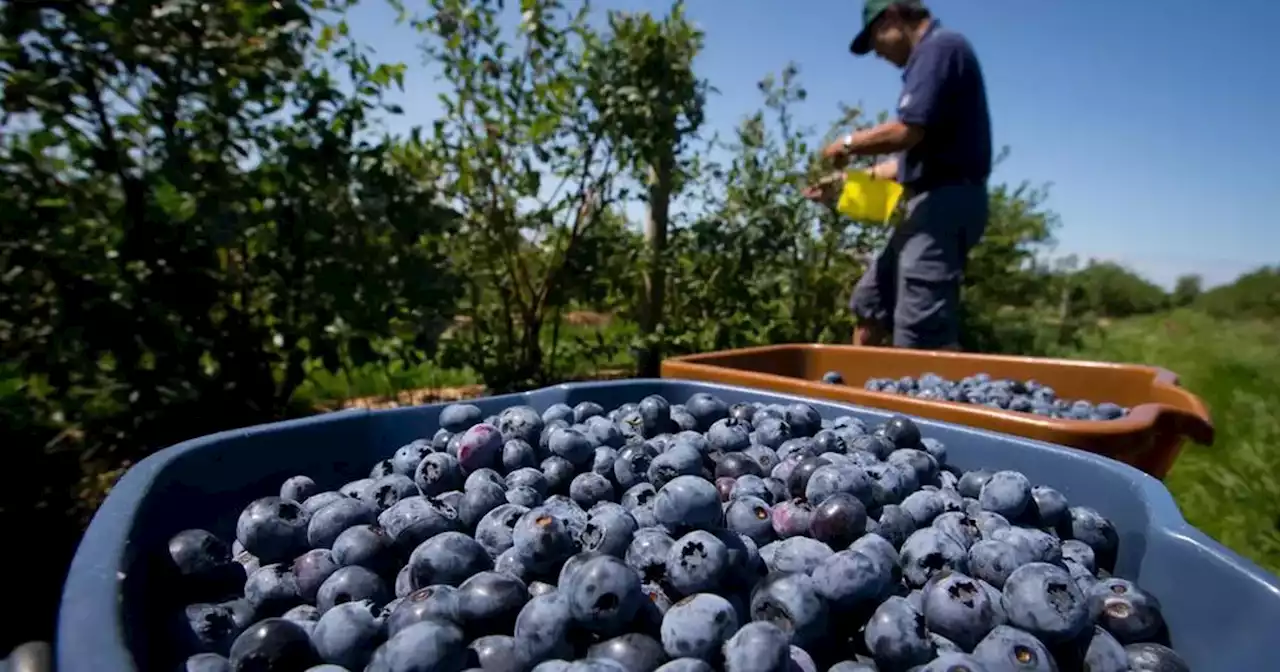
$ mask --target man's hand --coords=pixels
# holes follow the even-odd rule
[[[844,183],[846,174],[842,171],[835,171],[803,189],[802,194],[806,199],[825,205],[834,207]]]
[[[843,134],[842,136],[822,150],[822,157],[838,168],[843,168],[847,163],[850,157],[847,147],[846,141],[848,136]]]

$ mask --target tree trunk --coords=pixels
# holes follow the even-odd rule
[[[637,373],[641,377],[659,377],[662,354],[661,348],[654,338],[662,321],[665,283],[665,269],[664,254],[667,240],[669,205],[672,175],[672,160],[668,155],[651,169],[649,175],[647,216],[645,226],[645,237],[648,250],[648,260],[644,285],[645,294],[641,318],[641,334],[651,342],[640,354]]]

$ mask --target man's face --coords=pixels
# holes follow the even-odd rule
[[[911,52],[911,42],[906,24],[890,10],[878,18],[872,25],[871,38],[872,49],[881,58],[899,67],[905,67]]]

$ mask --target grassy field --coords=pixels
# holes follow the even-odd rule
[[[1280,331],[1274,323],[1220,321],[1198,313],[1188,311],[1117,321],[1090,338],[1076,355],[1081,358],[1158,365],[1178,373],[1184,386],[1202,398],[1210,410],[1217,430],[1214,447],[1186,446],[1166,482],[1190,522],[1229,547],[1275,573],[1280,573]]]

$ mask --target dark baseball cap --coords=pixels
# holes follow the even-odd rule
[[[850,51],[857,56],[865,55],[871,51],[871,36],[869,31],[873,23],[891,6],[896,5],[908,7],[921,7],[922,3],[918,0],[865,0],[862,16],[863,27],[850,44]]]

